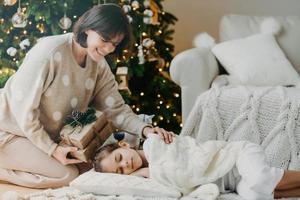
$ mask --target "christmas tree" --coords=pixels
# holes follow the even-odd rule
[[[112,70],[116,75],[120,91],[123,97],[136,113],[154,114],[153,124],[163,127],[168,130],[172,130],[178,133],[180,129],[181,118],[180,89],[170,79],[168,71],[174,47],[171,43],[173,31],[171,27],[177,20],[172,14],[164,11],[161,0],[116,0],[112,1],[88,0],[83,1],[79,0],[55,0],[51,1],[47,0],[4,0],[0,6],[0,87],[3,87],[8,78],[17,70],[29,49],[37,42],[38,38],[50,35],[60,34],[72,31],[72,26],[77,19],[86,11],[95,5],[103,3],[115,3],[120,5],[127,15],[129,20],[132,25],[135,38],[133,53],[129,55],[128,51],[124,50],[123,55],[116,57],[109,56],[107,58]]]

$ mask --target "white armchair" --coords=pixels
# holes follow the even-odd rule
[[[216,59],[209,49],[204,47],[202,48],[195,48],[184,51],[175,56],[171,63],[170,70],[171,77],[175,83],[176,83],[181,87],[182,97],[182,106],[183,122],[185,121],[198,95],[209,89],[213,81],[220,73],[220,71],[225,71],[218,63]],[[276,38],[280,46],[298,73],[300,73],[300,58],[299,54],[300,46],[300,16],[289,16],[287,17],[275,17],[282,27],[282,31]],[[268,17],[233,15],[227,15],[222,18],[220,24],[220,42],[239,38],[243,38],[260,32],[260,23]]]

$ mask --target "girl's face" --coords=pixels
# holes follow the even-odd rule
[[[130,174],[140,168],[141,168],[142,164],[142,160],[138,152],[126,146],[127,147],[121,147],[115,150],[106,157],[101,161],[102,171],[105,172],[109,173]]]
[[[114,38],[110,40],[109,41],[102,37],[100,34],[93,30],[88,30],[86,31],[87,37],[87,54],[96,62],[100,61],[105,56],[113,52],[120,42],[123,40],[124,36],[125,35],[118,35]]]

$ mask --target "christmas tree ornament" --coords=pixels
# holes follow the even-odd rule
[[[157,57],[157,68],[164,68],[166,63],[165,64],[165,60],[163,58],[159,57],[158,59]]]
[[[144,10],[143,15],[144,13],[144,17],[143,20],[145,24],[152,24],[153,18],[152,20],[153,12],[153,11],[149,9],[145,9],[147,10]]]
[[[149,9],[145,9],[143,13],[144,15],[148,17],[152,17],[153,15],[153,11]]]
[[[144,23],[147,24],[152,24],[152,19],[149,17],[144,17],[143,20]]]
[[[161,24],[159,22],[159,18],[158,14],[159,10],[159,7],[154,0],[150,0],[150,9],[151,9],[153,13],[151,22],[153,25],[157,25]]]
[[[139,64],[144,64],[145,62],[144,54],[143,49],[143,45],[142,44],[138,46],[138,54],[137,55],[139,60]]]
[[[145,40],[144,38],[142,43],[144,47],[149,48],[154,45],[154,41],[153,40],[149,38],[145,38]]]
[[[64,16],[59,20],[59,24],[60,28],[63,28],[61,29],[66,30],[70,28],[72,24],[72,23],[71,19],[66,16],[66,14],[64,14]]]
[[[59,20],[59,24],[60,28],[63,28],[61,29],[66,30],[70,28],[72,24],[72,22],[70,18],[66,16],[68,15],[66,13],[67,7],[67,3],[64,3],[64,16]]]
[[[118,89],[122,91],[126,91],[129,94],[131,94],[130,90],[128,86],[128,67],[118,67],[116,73],[117,76],[119,81],[120,81],[119,86],[118,84]]]
[[[125,13],[127,13],[131,11],[131,6],[129,5],[123,5],[122,7]]]
[[[6,51],[9,56],[14,57],[16,55],[17,51],[17,49],[13,47],[11,47],[6,50],[8,51]]]
[[[133,18],[129,15],[127,15],[127,16],[129,23],[132,23],[133,22]]]
[[[158,53],[155,53],[154,48],[150,48],[147,52],[146,54],[147,58],[147,59],[149,62],[153,62],[158,60],[158,56],[156,54]]]
[[[23,11],[22,13],[21,4],[21,0],[19,0],[19,6],[17,10],[17,13],[14,14],[12,18],[12,23],[15,28],[24,28],[27,24],[27,17],[25,13]]]
[[[25,39],[21,41],[19,45],[22,50],[27,49],[25,48],[30,46],[30,42],[29,39]]]
[[[10,6],[14,5],[17,1],[18,0],[4,0],[4,6]]]
[[[131,5],[133,9],[134,10],[139,9],[140,5],[138,1],[136,0],[132,2]]]

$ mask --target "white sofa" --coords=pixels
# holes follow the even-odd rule
[[[209,49],[204,47],[202,48],[195,48],[184,51],[175,56],[171,63],[170,70],[171,77],[175,83],[176,83],[181,87],[182,97],[182,108],[183,124],[186,119],[198,95],[209,89],[213,81],[219,74],[226,73],[224,69],[219,65],[216,59]],[[275,17],[282,27],[282,31],[276,38],[280,46],[298,73],[300,73],[300,58],[299,54],[300,46],[300,16],[288,16],[286,17]],[[233,39],[242,38],[260,32],[260,24],[266,17],[235,15],[227,15],[222,18],[220,24],[220,42],[221,42]]]

